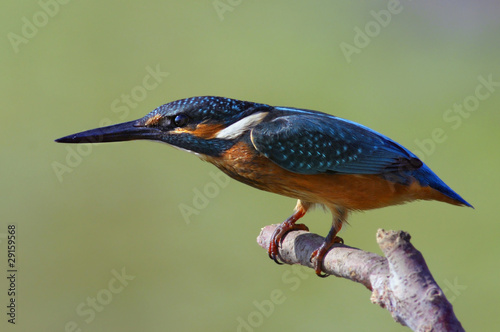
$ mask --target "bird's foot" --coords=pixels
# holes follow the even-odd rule
[[[335,243],[339,243],[343,244],[344,240],[341,238],[337,236],[335,236],[333,240],[330,243],[326,241],[317,249],[313,252],[310,258],[310,260],[313,264],[314,269],[317,276],[324,278],[330,275],[322,272],[324,258],[328,252]]]
[[[270,240],[270,244],[268,250],[269,257],[273,260],[278,264],[284,264],[279,261],[278,257],[279,253],[278,250],[282,243],[284,239],[284,237],[288,232],[296,230],[300,230],[309,231],[308,227],[303,224],[295,224],[295,221],[287,220],[279,225],[275,230],[272,235]]]

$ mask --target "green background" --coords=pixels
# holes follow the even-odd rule
[[[73,325],[85,331],[235,331],[242,320],[255,325],[241,331],[281,331],[328,330],[351,331],[409,331],[395,323],[388,312],[370,303],[370,293],[361,285],[332,277],[325,279],[316,278],[311,270],[273,264],[255,240],[262,226],[283,221],[291,213],[296,201],[251,188],[232,180],[226,187],[217,187],[205,207],[186,220],[179,206],[192,205],[196,190],[204,190],[215,182],[210,175],[219,171],[190,154],[159,144],[136,142],[83,146],[56,144],[53,139],[102,124],[136,120],[163,103],[192,96],[217,95],[269,104],[320,110],[361,123],[387,135],[419,154],[444,181],[475,206],[475,210],[434,202],[423,202],[354,214],[341,234],[349,245],[380,253],[374,238],[377,228],[408,230],[413,243],[423,253],[434,276],[447,295],[466,330],[489,331],[500,324],[500,316],[492,313],[498,306],[498,233],[497,205],[500,86],[462,116],[446,121],[448,110],[474,95],[481,76],[500,83],[500,6],[497,1],[423,2],[401,1],[397,13],[378,24],[374,16],[388,8],[388,1],[217,1],[190,1],[131,1],[73,1],[56,6],[54,1],[44,8],[36,1],[4,1],[0,15],[1,51],[0,105],[2,110],[1,151],[0,269],[6,271],[6,225],[16,222],[18,230],[18,314],[15,328],[6,322],[7,281],[0,278],[0,327],[21,331],[63,331]],[[317,210],[304,218],[312,231],[326,236],[331,216]],[[155,89],[140,90],[149,67],[165,73]],[[135,277],[117,294],[113,271],[122,272]],[[106,303],[91,320],[87,300],[97,296]],[[348,44],[358,50],[347,57],[341,49]],[[260,314],[259,304],[265,306],[271,298],[278,302]],[[136,93],[128,107],[121,98]],[[436,128],[439,142],[429,143]],[[371,37],[358,36],[367,28]]]

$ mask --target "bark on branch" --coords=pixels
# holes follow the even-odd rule
[[[402,231],[387,231],[379,229],[376,236],[377,241],[385,257],[341,244],[336,244],[325,257],[323,271],[334,276],[345,278],[362,284],[372,292],[370,301],[388,310],[396,321],[410,328],[414,331],[465,331],[454,314],[452,306],[432,276],[421,253],[410,243],[410,235]],[[312,268],[312,264],[309,260],[312,252],[320,246],[324,238],[318,235],[303,231],[294,231],[287,234],[279,251],[280,256],[282,261],[289,264],[299,264]],[[260,246],[267,250],[271,236],[278,225],[270,225],[263,228],[257,240]]]

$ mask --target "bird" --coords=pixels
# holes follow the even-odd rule
[[[322,271],[325,255],[337,243],[343,243],[343,239],[337,235],[351,212],[381,208],[417,200],[434,200],[460,206],[473,207],[447,185],[424,163],[413,153],[393,140],[361,124],[322,112],[299,108],[272,106],[265,104],[214,96],[202,96],[176,100],[158,107],[145,116],[137,120],[85,131],[59,138],[56,143],[96,143],[141,140],[159,141],[194,154],[203,160],[211,163],[231,178],[258,189],[297,199],[293,214],[279,225],[272,235],[268,249],[268,256],[280,265],[279,249],[287,232],[298,230],[309,230],[306,225],[297,223],[312,207],[321,206],[331,211],[333,218],[330,230],[320,247],[313,251],[310,260],[317,276],[328,276]]]

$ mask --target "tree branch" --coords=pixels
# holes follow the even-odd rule
[[[337,244],[329,251],[324,260],[323,271],[329,274],[363,284],[367,288],[372,291],[371,302],[376,304],[388,310],[396,321],[410,328],[414,331],[465,331],[454,314],[452,306],[432,276],[421,253],[410,243],[410,235],[402,231],[386,231],[379,228],[376,239],[385,257],[341,244]],[[290,264],[299,264],[312,268],[310,260],[312,252],[322,244],[324,238],[318,235],[303,231],[294,231],[287,234],[279,251],[280,257],[283,262]],[[260,246],[267,250],[270,239],[277,225],[270,225],[263,228],[257,240]]]

